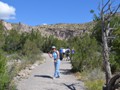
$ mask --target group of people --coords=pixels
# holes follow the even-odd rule
[[[70,48],[68,46],[65,50],[65,48],[60,48],[59,52],[60,54],[60,60],[67,60],[65,61],[69,60],[67,61],[71,60],[71,56],[75,53],[74,49],[70,50]]]
[[[66,55],[66,60],[70,60],[70,54],[74,54],[75,53],[74,49],[70,50],[68,46],[67,49],[60,48],[59,52],[54,45],[53,47],[52,45],[52,53],[48,53],[49,56],[54,59],[54,66],[55,68],[53,80],[55,78],[60,78],[60,71],[59,71],[61,59],[62,61],[65,57]]]

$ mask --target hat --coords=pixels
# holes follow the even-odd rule
[[[54,46],[52,46],[52,48],[57,48]]]

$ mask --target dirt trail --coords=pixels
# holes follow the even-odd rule
[[[71,66],[69,61],[62,61],[61,63],[60,70],[61,76],[60,78],[52,79],[52,77],[54,72],[54,68],[53,61],[51,58],[49,58],[47,54],[43,54],[44,57],[46,57],[46,61],[45,63],[38,66],[34,69],[32,71],[29,77],[27,78],[29,79],[23,79],[20,81],[19,82],[17,86],[17,89],[20,90],[85,90],[84,87],[84,86],[83,82],[77,80],[73,74],[71,73],[70,72]]]

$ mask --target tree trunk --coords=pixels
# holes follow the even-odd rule
[[[109,52],[107,40],[107,36],[105,28],[104,24],[105,26],[104,21],[103,19],[102,24],[102,35],[103,49],[103,64],[105,72],[106,78],[106,83],[107,85],[112,76],[111,71],[109,60]]]
[[[117,11],[120,7],[120,3],[117,7],[118,8],[112,8],[112,0],[107,0],[107,1],[104,5],[104,1],[106,0],[102,0],[102,2],[101,6],[102,6],[100,10],[101,25],[102,33],[102,38],[103,50],[102,55],[103,53],[103,66],[105,71],[106,79],[106,86],[102,89],[105,90],[110,90],[108,88],[109,84],[108,86],[110,80],[112,76],[111,69],[109,61],[109,53],[108,40],[108,36],[110,36],[110,32],[111,28],[110,30],[110,24],[111,18],[115,15]]]

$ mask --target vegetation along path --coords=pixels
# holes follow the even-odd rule
[[[70,74],[71,65],[69,61],[62,61],[61,63],[60,70],[61,76],[60,78],[52,79],[52,78],[54,71],[54,67],[53,60],[50,58],[49,58],[48,54],[43,54],[46,59],[46,62],[38,66],[34,69],[32,71],[30,75],[27,79],[23,79],[20,81],[19,82],[17,86],[17,89],[20,90],[84,90],[84,83],[76,79],[74,75],[71,72]]]

